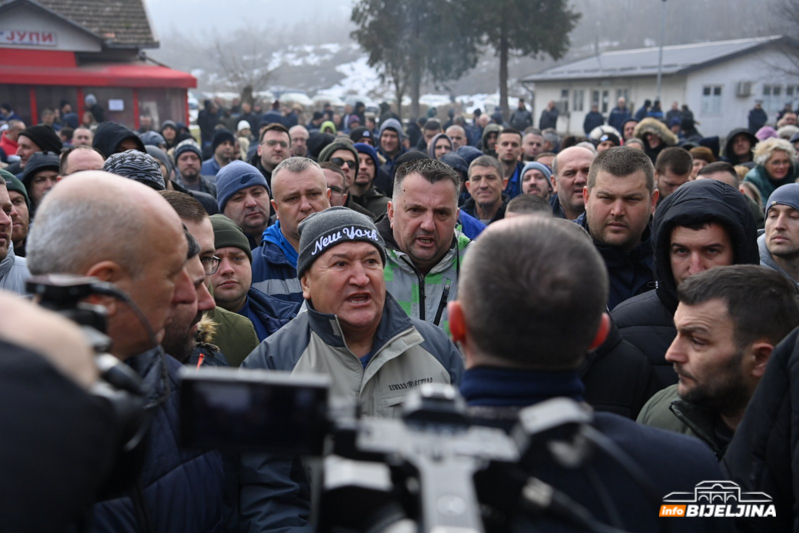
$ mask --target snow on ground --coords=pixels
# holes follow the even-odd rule
[[[334,86],[324,90],[323,92],[343,97],[349,94],[366,94],[381,90],[382,86],[379,76],[375,69],[369,66],[367,56],[363,55],[353,62],[337,65],[336,70],[346,76]]]

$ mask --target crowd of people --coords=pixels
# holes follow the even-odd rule
[[[15,490],[18,498],[0,497],[0,530],[177,531],[311,531],[315,515],[305,457],[251,452],[237,455],[181,447],[179,433],[180,368],[217,366],[329,375],[332,398],[358,405],[364,417],[397,418],[408,391],[428,382],[458,386],[475,421],[510,428],[518,410],[559,396],[583,402],[595,410],[593,425],[639,468],[662,496],[711,480],[731,479],[745,491],[766,492],[776,505],[776,517],[684,518],[680,531],[791,530],[799,472],[792,426],[799,404],[790,390],[797,377],[799,309],[799,131],[796,112],[786,108],[772,128],[757,104],[746,128],[735,129],[725,138],[701,136],[690,109],[675,103],[666,114],[649,101],[633,115],[622,97],[606,121],[595,108],[586,118],[585,138],[558,134],[556,105],[550,101],[536,129],[522,99],[511,116],[475,112],[472,120],[452,110],[442,122],[434,109],[405,125],[386,103],[375,116],[359,104],[339,112],[328,106],[303,118],[304,110],[274,103],[266,114],[252,102],[205,101],[195,134],[181,122],[142,120],[140,131],[97,118],[104,110],[87,96],[95,121],[80,125],[66,100],[58,113],[41,113],[42,124],[26,125],[7,103],[0,114],[0,289],[25,296],[30,275],[73,274],[109,282],[128,295],[139,312],[106,296],[91,300],[106,309],[110,352],[141,377],[150,421],[146,452],[131,488],[98,496],[112,445],[101,437],[114,421],[87,400],[99,377],[76,326],[7,293],[0,294],[0,342],[10,357],[0,358],[1,424],[23,435],[2,440],[3,490]],[[659,528],[658,504],[649,500],[618,462],[600,455],[587,471],[571,470],[544,459],[530,473],[570,498],[600,521],[631,532]],[[77,490],[67,475],[50,482],[31,466],[45,445],[31,434],[54,444],[48,462],[65,461],[88,473]],[[72,438],[62,423],[72,409],[92,422],[71,428],[93,433]],[[47,513],[30,511],[33,497],[53,505]]]

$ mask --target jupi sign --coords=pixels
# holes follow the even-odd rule
[[[46,47],[53,47],[57,45],[57,33],[49,31],[38,31],[18,30],[0,29],[0,45],[20,45]]]

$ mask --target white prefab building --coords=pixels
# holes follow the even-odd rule
[[[663,47],[661,104],[664,115],[674,102],[688,105],[699,124],[696,128],[705,136],[726,136],[729,131],[737,127],[747,127],[748,111],[753,108],[756,100],[762,100],[769,119],[769,124],[774,124],[777,112],[790,101],[794,110],[799,102],[799,73],[790,71],[792,65],[780,49],[784,41],[781,36],[766,37],[670,46]],[[656,100],[659,47],[608,52],[557,66],[523,78],[521,82],[534,91],[536,106],[536,127],[541,112],[549,101],[554,100],[561,112],[558,122],[558,132],[583,135],[583,120],[595,102],[606,119],[620,96],[624,96],[633,115],[646,99]]]

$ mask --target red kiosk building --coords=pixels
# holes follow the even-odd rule
[[[84,114],[84,96],[92,93],[105,111],[106,119],[137,129],[141,115],[151,115],[156,126],[168,119],[189,123],[188,90],[197,86],[197,80],[189,74],[171,69],[147,59],[142,50],[156,47],[160,46],[154,35],[142,0],[0,0],[0,103],[9,103],[27,124],[37,124],[42,109],[57,109],[62,100],[68,100],[80,118]]]

